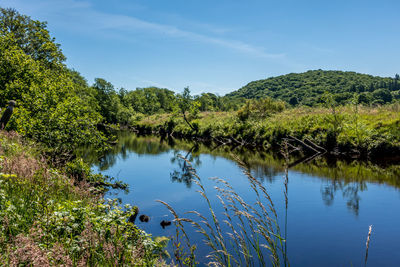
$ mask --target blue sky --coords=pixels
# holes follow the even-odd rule
[[[0,7],[15,7],[19,12],[48,23],[49,29],[67,57],[67,65],[81,73],[91,85],[96,77],[105,78],[118,88],[123,87],[130,90],[140,87],[155,86],[180,91],[188,85],[193,93],[212,92],[222,95],[239,88],[251,81],[294,72],[302,72],[311,69],[328,69],[352,71],[383,76],[393,76],[400,71],[400,1],[365,1],[267,0],[200,0],[89,0],[85,1],[71,0],[0,0]]]

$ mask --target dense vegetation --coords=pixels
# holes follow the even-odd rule
[[[103,90],[109,97],[108,87],[99,78],[93,86],[88,86],[86,81],[78,72],[68,69],[63,62],[66,58],[47,30],[45,23],[34,20],[11,9],[0,9],[0,103],[3,108],[9,100],[17,100],[17,106],[5,131],[0,134],[0,266],[116,266],[153,265],[160,260],[165,241],[156,242],[148,235],[136,227],[129,218],[138,211],[132,206],[121,207],[117,201],[105,201],[102,196],[106,186],[110,185],[108,178],[92,173],[89,166],[75,154],[79,147],[90,146],[103,150],[107,148],[107,135],[100,130],[103,122],[116,122],[115,116],[121,116],[113,110],[115,106],[112,98],[108,99],[112,104],[105,109],[100,100],[104,97]]]
[[[282,100],[294,106],[301,105],[312,106],[316,106],[324,103],[323,94],[327,92],[333,95],[335,101],[339,104],[345,104],[352,99],[355,93],[359,95],[359,103],[375,105],[389,103],[394,99],[400,99],[400,78],[398,74],[393,78],[385,78],[352,72],[315,70],[302,73],[294,73],[251,82],[238,90],[227,95],[230,97],[242,97],[248,99],[269,97]]]
[[[96,93],[95,97],[100,106],[99,112],[104,118],[105,122],[114,124],[119,123],[122,125],[128,125],[142,119],[145,116],[156,114],[180,112],[182,102],[186,101],[190,101],[193,106],[199,111],[205,111],[234,110],[241,106],[240,99],[230,99],[225,97],[221,97],[211,93],[206,93],[196,96],[191,96],[189,88],[185,88],[182,94],[177,94],[169,89],[153,87],[144,88],[140,88],[130,91],[122,88],[117,91],[112,84],[98,77],[92,87]]]
[[[129,221],[129,217],[138,211],[134,207],[127,205],[123,208],[115,201],[102,199],[101,191],[95,187],[87,180],[77,180],[72,171],[77,169],[70,162],[64,170],[56,169],[44,162],[40,151],[34,143],[25,141],[17,134],[2,132],[0,138],[0,266],[115,266],[152,265],[159,261],[165,240],[154,241],[146,234]],[[89,176],[93,176],[87,168],[83,171]]]
[[[1,106],[5,106],[9,100],[16,100],[18,105],[7,129],[16,131],[25,136],[41,142],[56,154],[72,154],[75,148],[85,145],[94,145],[100,147],[106,136],[97,130],[96,126],[102,119],[95,104],[94,91],[86,85],[83,78],[76,72],[67,69],[63,63],[64,57],[59,47],[50,36],[45,23],[35,21],[10,9],[0,9],[0,94]]]

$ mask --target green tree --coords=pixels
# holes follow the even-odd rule
[[[178,94],[177,99],[178,104],[179,112],[182,116],[184,120],[192,130],[196,131],[198,130],[196,126],[197,125],[191,124],[191,120],[196,117],[199,111],[199,108],[200,104],[198,101],[194,101],[192,96],[191,96],[189,87],[185,87],[182,93],[183,94]]]
[[[366,92],[359,94],[358,97],[358,104],[365,104],[367,105],[371,103],[371,97],[370,93],[364,93]]]
[[[94,91],[90,89],[82,76],[77,72],[66,68],[62,63],[65,58],[60,49],[46,28],[46,23],[32,20],[28,16],[22,15],[12,9],[0,9],[0,98],[2,107],[9,100],[16,100],[18,104],[7,128],[17,131],[21,134],[39,141],[48,147],[49,152],[57,154],[57,156],[73,154],[78,147],[93,145],[99,148],[104,146],[105,136],[95,128],[102,118],[96,110]]]
[[[10,37],[17,46],[24,51],[25,54],[30,56],[34,59],[44,64],[48,67],[54,67],[60,64],[66,59],[61,50],[59,44],[55,43],[55,39],[51,37],[49,32],[47,29],[47,23],[33,20],[28,16],[19,14],[15,9],[7,8],[9,9],[0,8],[0,35]]]
[[[118,111],[121,106],[120,99],[115,90],[113,85],[105,80],[101,78],[96,78],[94,83],[92,87],[97,91],[95,96],[98,102],[100,115],[101,114],[107,123],[117,123],[118,121],[117,116],[118,118]]]
[[[199,96],[195,96],[195,98],[200,104],[200,111],[214,111],[218,110],[219,101],[219,97],[214,94],[210,93],[203,93]]]
[[[0,89],[0,99],[16,100],[18,105],[8,127],[43,143],[60,155],[64,153],[71,154],[77,147],[92,144],[100,147],[104,140],[104,136],[96,130],[97,123],[101,120],[101,116],[89,104],[90,92],[81,92],[86,89],[78,86],[74,76],[66,68],[55,70],[47,67],[24,52],[13,40],[10,36],[0,36]]]
[[[393,99],[393,97],[391,93],[388,89],[378,89],[372,93],[372,98],[373,96],[374,101],[379,102],[377,101],[384,103],[388,103],[392,101]]]

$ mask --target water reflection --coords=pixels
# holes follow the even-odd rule
[[[359,193],[368,190],[367,185],[368,184],[364,181],[351,183],[347,183],[339,180],[332,180],[326,185],[321,189],[322,199],[326,206],[330,206],[333,204],[335,196],[337,192],[341,192],[344,200],[345,198],[348,209],[356,215],[358,215],[360,204],[361,197],[360,199]]]
[[[113,176],[117,175],[130,184],[134,190],[132,194],[119,195],[123,202],[139,206],[141,211],[151,218],[148,223],[137,222],[142,229],[154,235],[173,236],[175,231],[173,227],[163,229],[159,222],[173,219],[165,214],[165,208],[153,203],[155,199],[161,199],[171,204],[177,212],[182,214],[190,208],[207,215],[208,207],[199,201],[192,173],[193,169],[188,163],[189,160],[203,181],[216,214],[221,215],[224,211],[222,207],[218,207],[219,200],[215,193],[214,183],[206,178],[213,176],[226,178],[248,203],[254,203],[255,198],[241,172],[243,170],[250,172],[270,193],[278,214],[281,233],[286,241],[283,245],[284,255],[290,255],[291,266],[344,266],[351,261],[358,266],[357,255],[365,255],[365,242],[368,226],[374,224],[380,232],[373,241],[373,247],[368,259],[370,266],[388,266],[400,260],[396,252],[386,251],[380,254],[377,248],[395,247],[400,236],[398,229],[400,218],[396,209],[399,205],[398,190],[392,189],[400,187],[400,166],[391,166],[385,169],[372,164],[354,161],[350,162],[321,157],[312,159],[305,164],[301,158],[292,157],[287,160],[279,154],[275,154],[245,149],[238,147],[234,149],[224,146],[208,146],[178,139],[162,139],[152,136],[137,136],[130,133],[121,133],[118,143],[105,155],[101,157],[90,151],[85,154],[88,161],[94,163],[101,170],[110,169],[104,173]],[[195,238],[196,231],[192,230],[189,234],[199,246],[199,257],[203,263],[208,261],[202,258],[209,253],[202,246],[202,238]],[[285,164],[291,166],[289,174],[285,172]],[[230,231],[225,225],[224,233]],[[376,186],[381,183],[390,186]],[[236,166],[239,161],[241,169]]]
[[[171,181],[185,184],[189,189],[192,185],[192,173],[187,161],[192,162],[194,168],[201,166],[201,154],[223,157],[233,161],[236,156],[252,174],[256,178],[261,182],[275,183],[275,178],[284,173],[285,159],[279,155],[264,152],[248,150],[238,147],[234,149],[224,146],[211,146],[178,139],[164,139],[153,136],[138,136],[128,132],[120,132],[118,138],[119,142],[109,150],[107,154],[100,157],[94,152],[86,149],[84,156],[88,162],[97,166],[99,170],[106,170],[110,168],[120,159],[126,160],[132,151],[139,155],[156,155],[173,151],[173,156],[170,160],[173,167],[170,176]],[[327,158],[319,157],[305,163],[295,158],[290,161],[297,164],[289,164],[292,170],[311,175],[327,181],[321,189],[322,199],[326,206],[332,205],[337,194],[341,193],[343,198],[346,199],[348,208],[357,216],[360,206],[360,198],[359,193],[367,190],[367,182],[382,183],[388,184],[400,188],[400,166],[391,166],[385,169],[372,164],[354,161],[348,162]]]
[[[198,151],[198,145],[194,145],[185,155],[181,155],[180,151],[174,150],[174,157],[171,158],[171,162],[174,166],[178,165],[177,166],[170,175],[172,182],[177,182],[185,184],[187,188],[191,188],[192,182],[194,177],[193,173],[196,167],[201,166],[200,155],[195,155],[191,152],[197,153],[195,152]]]
[[[367,182],[362,177],[367,177],[370,173],[368,168],[363,168],[361,164],[350,164],[346,166],[347,175],[343,175],[341,170],[342,168],[342,163],[336,160],[332,159],[328,159],[325,165],[331,168],[331,172],[332,177],[327,182],[321,189],[323,203],[328,206],[332,206],[334,202],[335,196],[337,193],[341,193],[342,197],[346,200],[346,204],[348,208],[354,215],[358,216],[359,212],[361,198],[360,198],[359,194],[364,191],[368,191]],[[351,180],[345,178],[349,177],[349,173],[352,173],[354,178]]]

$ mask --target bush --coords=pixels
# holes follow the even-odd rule
[[[268,97],[267,98],[256,100],[248,100],[244,106],[238,111],[237,115],[239,120],[244,121],[250,118],[258,119],[262,119],[267,117],[274,113],[282,112],[285,109],[286,103],[282,101],[278,100],[274,100]]]

